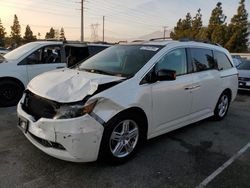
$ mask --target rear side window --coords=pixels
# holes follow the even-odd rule
[[[89,52],[91,56],[92,56],[98,53],[107,48],[109,47],[105,46],[89,46],[88,49],[89,47]]]
[[[218,69],[220,70],[224,70],[232,68],[232,65],[227,56],[223,53],[215,51],[214,54],[215,61],[216,61],[218,65]]]
[[[212,50],[204,49],[194,48],[192,48],[190,49],[191,55],[192,64],[194,65],[194,71],[197,72],[203,71],[211,69],[217,69],[217,65],[215,61],[214,60]]]

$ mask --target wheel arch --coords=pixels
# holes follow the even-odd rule
[[[24,91],[25,87],[23,83],[23,82],[16,78],[12,77],[0,77],[0,82],[3,81],[8,80],[9,81],[10,80],[14,82],[15,82],[21,86]]]
[[[222,93],[221,96],[223,93],[227,93],[229,95],[230,99],[231,102],[232,98],[232,90],[230,88],[226,88]]]
[[[136,114],[140,119],[141,121],[142,119],[143,129],[143,139],[145,140],[147,139],[148,129],[148,119],[146,114],[143,109],[142,109],[138,107],[131,107],[127,109],[125,109],[123,110],[118,113],[112,118],[110,119],[112,119],[120,115],[129,113],[132,114]]]

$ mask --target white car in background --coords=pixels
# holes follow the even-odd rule
[[[238,66],[239,78],[239,89],[242,90],[250,90],[250,62],[249,60],[247,61],[243,61],[243,63]]]
[[[141,143],[146,139],[150,139],[157,136],[212,116],[220,120],[226,116],[230,103],[235,99],[238,88],[238,73],[232,62],[232,58],[227,50],[216,45],[194,42],[164,41],[150,41],[152,42],[135,43],[124,45],[116,45],[85,61],[72,69],[53,71],[39,75],[30,82],[17,108],[19,120],[19,126],[23,131],[28,140],[41,150],[50,155],[60,159],[77,162],[85,162],[94,161],[99,157],[114,162],[124,162],[134,155]]]
[[[232,58],[233,60],[233,64],[236,66],[234,67],[238,67],[242,62],[241,59],[237,58]]]
[[[0,55],[4,55],[8,53],[10,51],[5,48],[1,47],[0,47]]]
[[[57,69],[74,66],[77,63],[89,57],[94,55],[110,46],[110,45],[97,44],[77,43],[65,43],[61,41],[38,41],[26,44],[18,48],[13,50],[5,55],[0,59],[0,107],[4,107],[16,105],[21,98],[25,87],[27,86],[28,82],[38,75],[45,72]]]

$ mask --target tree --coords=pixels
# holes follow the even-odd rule
[[[204,41],[207,41],[208,40],[208,36],[207,33],[208,35],[207,31],[207,27],[203,27],[198,31],[200,32],[196,35],[196,39]]]
[[[12,43],[16,43],[18,45],[22,44],[21,43],[22,38],[21,37],[21,27],[19,23],[17,15],[14,15],[13,27],[12,25],[11,28],[11,37],[10,35],[12,42]]]
[[[201,9],[198,9],[195,17],[193,18],[192,23],[191,34],[191,38],[195,39],[199,39],[198,37],[199,33],[201,30],[203,25],[202,18]]]
[[[221,45],[221,46],[225,46],[226,42],[227,42],[229,37],[228,32],[228,26],[225,24],[221,25],[219,25],[215,27],[213,31],[211,36],[211,40],[213,43],[217,43]]]
[[[238,9],[237,10],[237,14],[233,16],[229,25],[229,33],[231,33],[230,39],[228,41],[225,46],[230,52],[243,52],[247,51],[248,35],[249,35],[248,28],[248,15],[247,11],[245,7],[245,0],[240,0]]]
[[[175,40],[178,40],[180,35],[182,31],[182,19],[179,19],[175,27],[174,28],[174,32],[173,30],[170,34],[170,37]]]
[[[40,41],[41,34],[42,33],[38,32],[38,38]]]
[[[223,14],[223,10],[222,10],[222,3],[221,2],[219,2],[216,4],[216,7],[212,10],[211,16],[209,20],[208,28],[207,28],[207,36],[208,37],[207,40],[214,42],[214,41],[212,41],[212,36],[215,29],[217,30],[217,33],[219,29],[218,28],[216,29],[216,27],[220,27],[220,29],[223,29],[220,26],[221,26],[226,23],[225,22],[227,17]],[[219,31],[222,32],[222,31]]]
[[[36,37],[37,36],[34,36],[32,31],[29,25],[27,25],[26,28],[25,34],[23,38],[24,42],[26,43],[31,42],[37,40]]]
[[[1,19],[0,20],[0,46],[5,46],[5,36],[6,34],[5,29],[2,24]]]
[[[59,40],[60,36],[59,30],[57,28],[55,31],[55,37],[54,38],[58,40]]]
[[[49,32],[46,33],[45,38],[46,39],[54,39],[55,37],[55,31],[53,27],[51,27]]]
[[[177,21],[177,26],[175,27],[173,32],[170,33],[170,37],[175,40],[181,39],[184,38],[190,38],[191,31],[192,27],[192,18],[190,13],[187,13],[186,18],[182,20],[183,19],[179,19],[178,23]]]
[[[64,40],[62,41],[66,40],[65,35],[64,28],[62,27],[60,31],[60,40]]]

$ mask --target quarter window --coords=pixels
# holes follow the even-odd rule
[[[190,49],[191,55],[192,64],[194,65],[194,70],[197,72],[203,71],[211,69],[217,69],[217,65],[215,61],[214,60],[212,51],[207,49],[200,49],[192,48],[194,49]]]
[[[171,70],[176,71],[176,75],[180,75],[187,74],[187,65],[186,54],[186,50],[184,49],[175,49],[167,54],[162,58],[160,60],[157,64],[157,68],[158,70],[163,69]]]
[[[232,68],[232,65],[226,55],[223,53],[215,51],[214,53],[215,61],[216,61],[218,65],[218,69],[220,70],[224,70]]]

